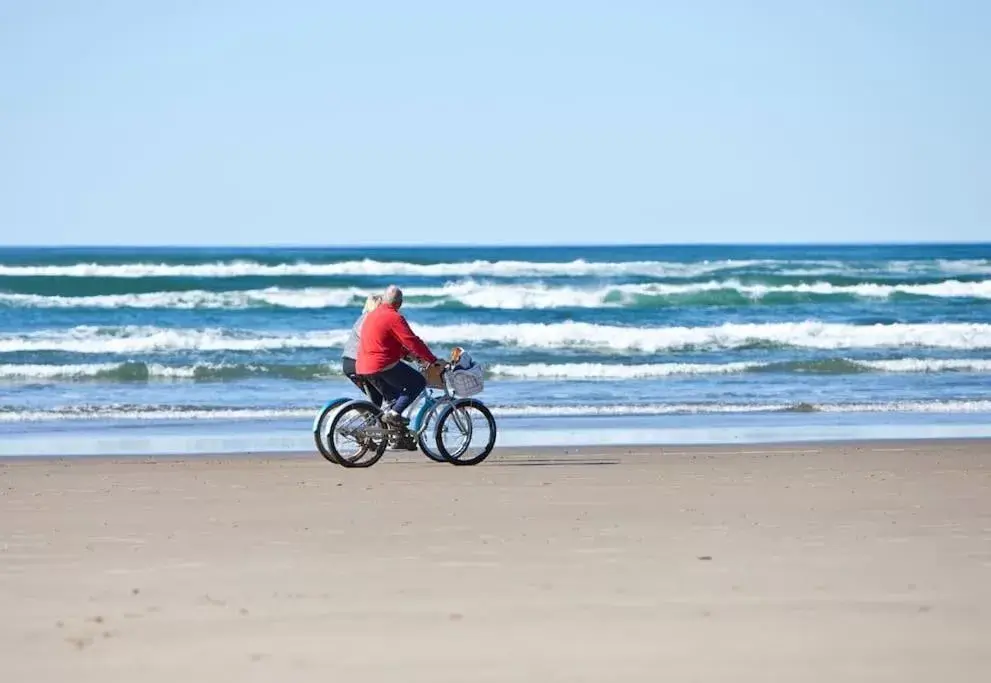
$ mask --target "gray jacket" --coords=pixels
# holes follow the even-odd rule
[[[351,330],[348,338],[345,344],[342,354],[342,358],[356,360],[361,328],[367,314],[363,313],[354,324]]]

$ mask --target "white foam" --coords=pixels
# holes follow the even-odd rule
[[[172,408],[164,408],[137,406],[126,407],[118,406],[83,406],[48,410],[33,410],[0,412],[0,422],[36,422],[56,420],[87,420],[120,421],[138,420],[142,421],[231,420],[264,420],[312,417],[316,411],[312,409],[290,409],[224,408],[220,409]]]
[[[684,349],[730,349],[756,345],[775,345],[817,349],[922,347],[952,349],[991,349],[991,323],[942,323],[857,325],[807,321],[782,323],[727,324],[711,327],[625,327],[576,322],[503,324],[413,325],[414,331],[430,344],[489,344],[544,349],[575,349],[614,353],[654,353]],[[131,355],[186,350],[219,351],[251,351],[285,349],[342,347],[349,333],[348,329],[308,332],[257,333],[220,328],[197,329],[132,326],[106,328],[86,326],[67,329],[0,335],[0,353],[50,351]]]
[[[538,405],[496,407],[492,408],[493,416],[549,416],[601,416],[695,414],[760,413],[771,412],[796,412],[796,405],[784,403],[758,404],[741,403],[725,404],[699,404],[607,405],[574,405],[570,406]],[[972,401],[915,401],[813,405],[811,412],[850,413],[991,413],[991,400],[976,400]]]
[[[559,364],[536,363],[521,365],[512,365],[498,364],[487,368],[493,375],[512,378],[537,379],[599,380],[606,379],[640,379],[681,375],[710,375],[733,374],[765,366],[761,363],[735,362],[719,364],[686,363],[632,364],[573,363]]]
[[[865,361],[857,361],[858,364],[871,369],[892,373],[922,373],[951,371],[970,372],[991,372],[991,359],[933,359],[905,358],[901,359]]]
[[[789,363],[752,362],[732,362],[728,363],[670,363],[648,364],[572,363],[555,364],[537,363],[518,365],[497,364],[487,368],[493,375],[512,378],[535,379],[597,380],[610,379],[642,379],[683,375],[712,375],[735,374],[782,365],[787,373]],[[838,358],[829,360],[843,361],[865,369],[889,373],[919,373],[952,371],[985,373],[991,371],[991,359],[939,359],[909,358],[885,360],[862,360]],[[801,364],[815,364],[816,360],[794,361]]]
[[[24,307],[47,308],[101,308],[114,309],[125,308],[148,309],[216,309],[231,310],[261,307],[273,307],[311,309],[353,306],[364,299],[369,293],[353,288],[330,289],[324,288],[284,289],[274,287],[258,290],[216,292],[200,290],[157,292],[86,296],[48,296],[24,294],[0,293],[0,304]]]
[[[118,278],[175,277],[210,278],[302,276],[393,276],[466,277],[615,276],[696,277],[711,273],[748,268],[759,268],[769,270],[796,269],[800,272],[823,274],[944,272],[958,274],[974,274],[991,273],[991,261],[984,259],[897,261],[857,263],[837,261],[752,259],[681,262],[661,261],[591,262],[580,259],[566,262],[500,261],[477,260],[473,261],[427,264],[363,259],[330,263],[311,263],[303,261],[291,263],[266,264],[248,260],[223,261],[193,264],[137,263],[115,264],[80,263],[68,265],[0,265],[0,277],[93,277]]]
[[[778,285],[743,284],[737,280],[727,280],[677,284],[651,283],[588,287],[552,286],[542,283],[503,285],[468,280],[448,283],[438,287],[411,287],[406,290],[407,308],[431,307],[455,302],[470,308],[496,309],[617,308],[634,305],[644,297],[668,298],[711,292],[733,292],[753,300],[759,300],[776,293],[819,295],[845,295],[866,298],[886,298],[898,293],[918,296],[991,299],[991,280],[976,282],[947,281],[929,284],[878,284],[836,285],[824,282]],[[301,309],[358,307],[368,295],[377,291],[367,288],[308,288],[292,289],[272,287],[263,289],[219,292],[200,290],[138,293],[86,296],[48,296],[29,294],[0,293],[0,304],[22,307],[54,308],[219,309],[230,310],[266,307]]]
[[[122,364],[114,363],[93,364],[49,365],[41,364],[8,364],[0,365],[0,378],[7,379],[30,379],[37,380],[71,378],[94,377],[117,369]]]
[[[0,379],[44,380],[96,378],[124,370],[127,363],[94,363],[90,364],[0,364]],[[219,365],[175,366],[167,366],[159,364],[144,364],[148,376],[166,379],[189,379],[194,378],[198,368],[203,367],[223,368]]]
[[[487,367],[487,372],[497,377],[519,379],[612,380],[648,379],[675,376],[696,376],[736,374],[779,365],[771,362],[732,362],[728,363],[668,363],[646,364],[592,363],[534,363],[518,365],[496,364]],[[0,379],[15,380],[65,380],[107,377],[123,371],[130,363],[115,363],[69,364],[0,364]],[[908,358],[884,360],[838,359],[862,368],[886,373],[991,372],[991,359],[942,359]],[[200,373],[206,374],[243,367],[231,364],[199,363],[188,366],[170,366],[154,363],[142,364],[150,379],[194,379]],[[328,365],[323,375],[327,376],[340,375],[340,370],[333,365]],[[246,365],[246,370],[264,373],[264,366]]]
[[[155,363],[129,362],[113,363],[67,364],[0,364],[0,380],[58,380],[111,379],[128,376],[127,370],[137,375],[142,369],[149,379],[194,379],[201,377],[223,381],[226,371],[232,372],[234,376],[255,374],[262,375],[269,373],[290,372],[293,366],[269,366],[256,364],[198,363],[192,365],[167,365]],[[315,379],[342,375],[340,368],[337,364],[304,366],[312,374],[300,373],[300,379]]]
[[[267,336],[218,328],[200,329],[177,328],[173,329],[148,326],[129,326],[106,328],[87,326],[78,326],[64,331],[50,330],[12,335],[0,335],[0,353],[11,352],[61,351],[79,353],[128,355],[188,350],[217,351],[252,351],[294,348],[328,348],[343,346],[349,331],[343,330],[297,334],[289,333]]]
[[[991,260],[987,259],[962,259],[956,260],[940,259],[936,261],[937,267],[941,270],[949,273],[972,274],[991,274]]]
[[[790,409],[790,404],[668,404],[634,405],[623,404],[619,405],[533,405],[492,407],[493,416],[514,417],[573,417],[657,415],[686,414],[711,414],[777,412]]]
[[[364,259],[331,263],[310,263],[306,262],[266,264],[245,260],[199,264],[171,264],[157,263],[106,264],[86,263],[57,266],[0,265],[0,276],[87,277],[126,278],[163,277],[224,278],[255,276],[273,277],[284,276],[383,276],[394,275],[443,277],[458,276],[487,276],[506,277],[537,276],[638,275],[688,277],[723,270],[749,267],[763,263],[773,265],[776,261],[734,260],[687,262],[641,261],[629,262],[590,262],[580,259],[568,262],[480,261],[422,264]]]
[[[949,280],[937,283],[921,284],[898,284],[894,285],[870,283],[851,285],[836,285],[825,282],[805,283],[790,285],[740,285],[736,283],[730,283],[730,288],[752,298],[759,299],[775,293],[793,293],[819,295],[848,295],[867,298],[887,298],[895,294],[903,294],[943,298],[974,298],[991,299],[991,280],[975,282],[963,282],[955,280]]]
[[[957,349],[991,349],[991,324],[973,323],[943,323],[858,325],[807,321],[803,322],[738,324],[732,323],[711,327],[675,327],[643,328],[623,327],[574,322],[539,324],[421,326],[416,329],[427,342],[490,343],[531,348],[568,348],[620,352],[654,353],[683,349],[730,349],[762,344],[822,349],[905,347],[923,347]]]
[[[0,422],[36,422],[61,420],[118,421],[177,421],[200,420],[224,421],[247,420],[272,420],[312,418],[320,408],[205,408],[107,405],[103,406],[71,406],[49,410],[0,411]],[[682,403],[670,404],[537,405],[489,406],[496,418],[531,417],[655,416],[685,414],[740,414],[796,411],[796,405],[781,403],[754,404],[748,403]],[[923,413],[932,414],[991,413],[991,400],[950,400],[946,401],[915,401],[816,405],[810,408],[814,411],[833,413]]]

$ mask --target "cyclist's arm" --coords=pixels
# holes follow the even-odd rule
[[[398,318],[394,326],[394,333],[402,345],[413,355],[430,364],[436,363],[438,359],[430,350],[427,346],[411,329],[403,316],[397,316]]]

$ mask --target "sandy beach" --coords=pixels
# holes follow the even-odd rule
[[[991,671],[991,441],[944,441],[722,447],[505,449],[477,468],[458,468],[391,456],[371,470],[343,470],[313,455],[214,457],[7,459],[0,461],[0,648],[7,681],[431,681],[934,681],[986,681]]]

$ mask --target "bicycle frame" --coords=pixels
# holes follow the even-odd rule
[[[423,401],[410,422],[409,431],[418,437],[426,427],[427,419],[431,411],[441,404],[453,402],[455,399],[449,392],[445,386],[440,395],[436,395],[435,390],[430,387],[425,388],[421,396],[417,398],[417,402]]]
[[[405,431],[415,437],[419,437],[427,427],[428,418],[431,412],[445,404],[452,404],[456,399],[446,387],[441,391],[428,386],[413,403],[420,403]],[[365,434],[374,437],[380,437],[394,431],[394,428],[382,427],[376,425],[367,427],[363,430]]]
[[[413,437],[418,438],[426,428],[429,414],[444,405],[452,405],[459,399],[450,392],[446,380],[442,388],[431,387],[427,386],[414,401],[413,405],[420,404],[414,413],[406,430]],[[394,431],[387,428],[383,428],[376,425],[364,429],[365,433],[374,437],[382,436]],[[327,402],[322,411],[333,406],[339,408],[357,399],[338,397]],[[319,413],[312,424],[312,432],[317,433],[319,426],[320,417]],[[460,428],[460,420],[454,417]]]

